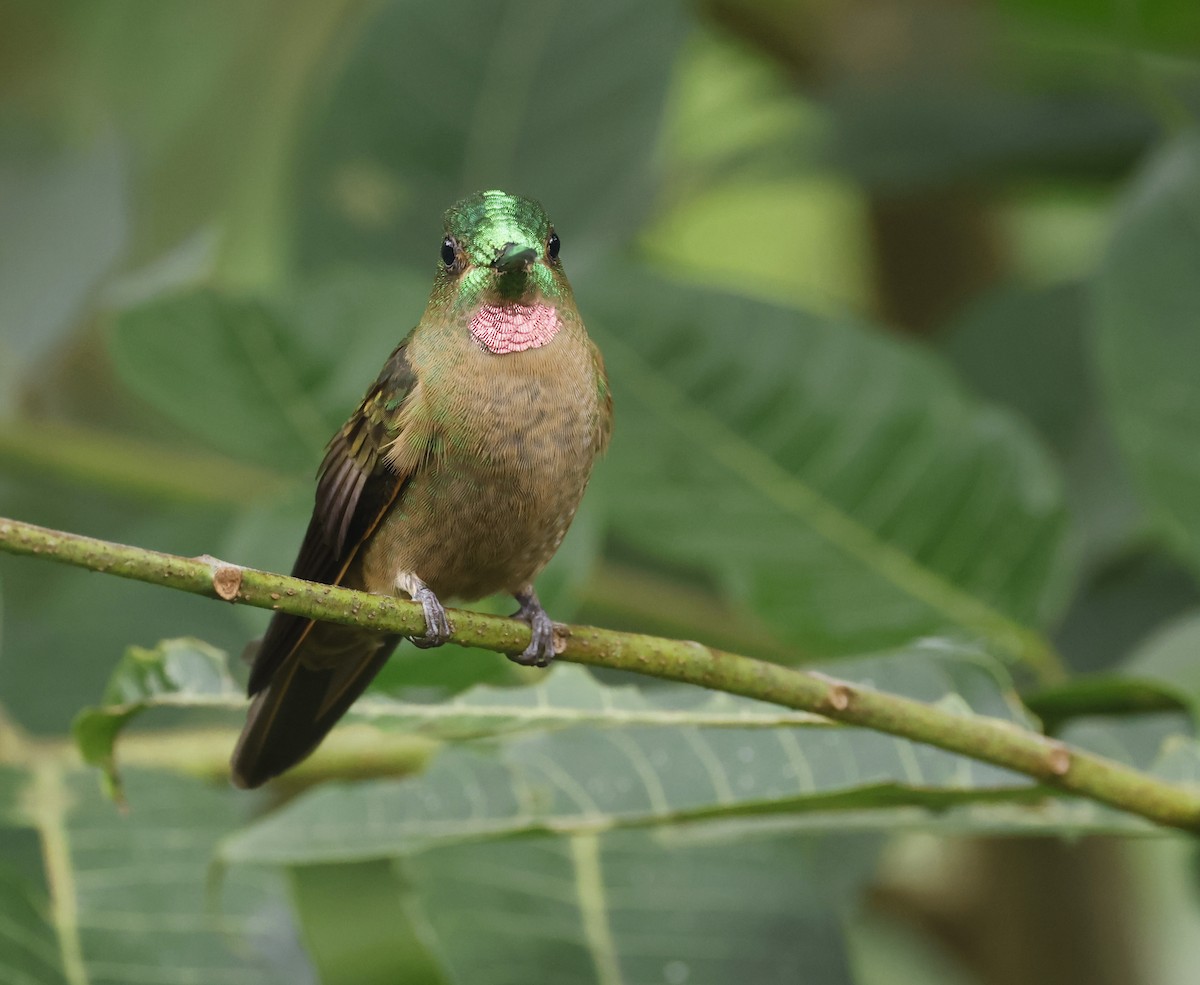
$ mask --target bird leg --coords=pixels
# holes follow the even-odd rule
[[[415,574],[405,571],[396,580],[397,587],[422,605],[426,626],[425,636],[412,636],[407,638],[416,646],[423,649],[442,646],[453,631],[444,607],[434,592]]]
[[[548,666],[555,656],[554,639],[554,623],[542,606],[534,589],[530,587],[514,595],[520,606],[519,610],[511,616],[526,622],[531,626],[531,643],[521,654],[509,655],[509,659],[521,665],[543,667]]]

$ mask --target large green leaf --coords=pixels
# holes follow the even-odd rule
[[[1145,829],[1113,812],[1085,804],[1021,814],[988,806],[996,801],[1023,802],[1036,792],[1032,780],[924,745],[740,698],[677,685],[641,689],[601,684],[580,667],[556,666],[538,683],[513,689],[479,686],[446,702],[405,701],[377,694],[361,700],[350,714],[361,725],[455,744],[439,753],[426,773],[410,780],[323,786],[230,839],[223,850],[227,860],[307,865],[406,856],[441,845],[485,841],[541,831],[584,832],[616,826],[657,826],[684,821],[761,821],[792,816],[810,828],[839,827],[851,811],[860,825],[929,824],[929,817],[912,808],[964,808],[945,815],[945,827],[957,830]],[[154,706],[241,711],[244,701],[228,679],[223,655],[193,641],[170,641],[155,651],[134,651],[118,671],[108,695],[115,703],[82,714],[76,731],[86,758],[110,767],[115,734],[134,715]],[[838,675],[872,688],[930,702],[957,714],[990,716],[1027,729],[1032,724],[998,666],[971,648],[933,641],[881,656],[841,662]],[[1132,747],[1125,726],[1089,723],[1085,746],[1183,783],[1200,776],[1200,753],[1179,719],[1163,718]],[[411,750],[404,750],[406,772],[412,768]]]
[[[306,474],[314,472],[326,442],[374,380],[390,352],[417,322],[428,295],[429,279],[394,271],[342,270],[311,279],[301,288],[268,302],[196,290],[146,302],[122,313],[113,326],[109,350],[124,381],[157,411],[214,446],[233,455]],[[249,502],[258,491],[245,491]]]
[[[232,678],[224,654],[199,640],[176,639],[162,642],[154,650],[131,646],[118,664],[104,694],[102,708],[86,708],[77,715],[73,724],[74,735],[84,760],[104,769],[112,795],[123,799],[115,764],[113,746],[120,731],[140,712],[151,706],[198,706],[198,696],[204,696],[204,706],[239,707],[245,702],[243,691]]]
[[[871,837],[798,838],[789,834],[705,840],[625,831],[599,835],[590,833],[434,850],[397,864],[403,880],[418,896],[428,932],[456,982],[496,984],[552,980],[573,985],[615,985],[620,982],[705,983],[810,983],[836,985],[852,982],[838,911],[872,872],[875,853]]]
[[[850,985],[842,912],[874,869],[876,838],[865,834],[816,838],[776,832],[697,838],[689,834],[618,832],[563,837],[543,836],[433,850],[402,862],[296,867],[290,872],[310,951],[323,983],[341,985],[410,980],[425,982],[500,983],[546,981],[598,985],[638,981],[672,983],[804,982],[813,985]]]
[[[1156,531],[1195,569],[1200,569],[1200,434],[1200,398],[1193,369],[1200,361],[1200,332],[1196,331],[1200,299],[1200,176],[1200,134],[1188,130],[1162,147],[1146,164],[1126,195],[1107,254],[1096,279],[1094,297],[1095,344],[1103,384],[1122,451],[1151,515]]]
[[[441,753],[427,774],[407,781],[324,786],[224,839],[217,852],[234,874],[264,866],[296,866],[292,885],[325,981],[351,982],[353,968],[422,968],[426,980],[501,982],[554,970],[555,981],[608,983],[620,980],[740,981],[751,967],[756,981],[850,982],[843,929],[833,916],[871,871],[870,842],[800,838],[803,832],[936,824],[952,831],[1145,830],[1093,805],[1054,802],[1018,808],[1036,789],[1025,778],[883,735],[825,725],[783,709],[685,687],[630,688],[601,685],[580,668],[560,665],[534,686],[512,689],[479,688],[441,706],[371,698],[360,703],[358,716],[381,727],[428,731],[461,744]],[[932,641],[888,656],[839,665],[839,673],[868,685],[933,702],[961,714],[986,714],[1025,728],[1029,724],[1002,670],[972,649]],[[232,692],[220,656],[196,644],[174,643],[130,658],[109,691],[119,717],[139,703],[217,707],[241,702]],[[357,941],[376,957],[364,965],[350,960],[323,899],[331,887],[373,894],[371,908],[347,907],[346,918],[358,913]],[[1194,783],[1200,758],[1184,748],[1172,778]],[[129,799],[135,817],[146,808],[144,785],[132,784]],[[380,919],[389,920],[394,947],[379,947]],[[460,743],[467,736],[490,736],[488,744]],[[936,822],[922,807],[949,809]],[[378,865],[392,859],[391,881]]]
[[[321,985],[389,985],[396,982],[418,982],[422,985],[449,985],[450,980],[435,942],[416,893],[388,859],[355,864],[338,864],[295,867],[287,870],[294,905],[304,936],[305,944]],[[530,939],[514,935],[508,943],[517,950],[531,945]],[[505,949],[498,946],[494,954],[498,961]]]
[[[1063,724],[1074,719],[1091,716],[1108,716],[1185,710],[1188,701],[1172,683],[1155,679],[1155,675],[1142,673],[1132,666],[1126,674],[1106,673],[1080,675],[1058,685],[1025,695],[1025,703],[1039,718],[1048,734],[1058,734]]]
[[[47,879],[39,864],[36,837],[25,827],[31,823],[29,808],[33,802],[32,776],[20,767],[0,764],[0,982],[28,982],[32,985],[59,985],[66,982],[63,957],[60,951],[47,889]]]
[[[1027,778],[935,749],[866,730],[823,726],[806,718],[793,724],[783,711],[726,697],[680,707],[687,694],[674,688],[646,699],[633,692],[603,688],[572,672],[547,686],[557,699],[537,690],[527,695],[486,690],[463,696],[452,711],[460,728],[484,735],[492,708],[492,733],[512,733],[484,746],[464,745],[442,751],[425,774],[409,781],[324,786],[227,841],[222,853],[228,860],[298,864],[407,855],[443,844],[479,841],[544,830],[578,832],[619,825],[660,825],[673,821],[779,812],[888,807],[900,803],[945,806],[965,799],[1020,796],[1032,788]],[[987,714],[1026,726],[1025,715],[996,666],[968,649],[931,644],[838,667],[839,674],[883,690],[894,690],[968,714]],[[512,732],[523,722],[542,727]]]
[[[122,257],[128,230],[126,179],[122,149],[113,135],[103,137],[85,150],[52,155],[27,154],[24,160],[9,157],[17,142],[10,137],[11,145],[0,149],[0,252],[0,412],[11,410],[8,405],[22,374],[72,330],[88,296]]]
[[[560,663],[523,688],[480,685],[449,700],[408,701],[376,693],[355,703],[352,716],[383,728],[400,729],[445,739],[467,739],[582,725],[729,726],[753,728],[786,725],[829,725],[822,717],[758,701],[682,685],[661,686],[647,692],[631,685],[617,686],[601,684],[583,667]],[[197,639],[164,640],[154,649],[131,647],[116,667],[100,706],[84,710],[76,723],[76,735],[86,760],[100,763],[110,755],[119,731],[137,714],[155,708],[243,709],[247,703],[243,690],[233,681],[225,654]],[[925,670],[934,676],[926,681],[935,698],[945,696],[932,665],[906,671],[911,688]]]
[[[27,771],[8,768],[0,776],[0,979],[6,982],[95,985],[294,981],[303,964],[282,904],[278,876],[261,870],[243,869],[225,873],[218,885],[210,868],[215,844],[239,822],[242,806],[236,793],[208,789],[189,779],[162,773],[132,772],[128,783],[138,807],[124,816],[102,795],[90,771],[73,770],[47,758]],[[12,848],[31,830],[37,836],[47,891],[12,868]]]
[[[350,717],[382,728],[451,741],[528,735],[536,745],[551,732],[577,730],[590,737],[597,728],[614,732],[595,744],[605,752],[598,767],[619,773],[651,756],[637,753],[638,736],[652,740],[660,755],[678,756],[677,730],[695,731],[718,745],[750,743],[727,752],[729,773],[739,779],[719,783],[718,800],[736,785],[753,800],[785,797],[789,790],[776,784],[779,769],[799,792],[819,793],[817,774],[832,767],[828,782],[855,785],[890,772],[900,781],[920,786],[927,752],[935,776],[955,787],[966,781],[944,754],[922,749],[908,753],[891,739],[861,730],[840,729],[822,717],[740,697],[683,685],[660,685],[649,690],[602,684],[583,668],[560,664],[528,686],[500,688],[482,685],[445,701],[408,701],[377,694],[356,702]],[[113,770],[114,743],[120,731],[137,715],[153,707],[242,711],[246,700],[228,672],[226,655],[198,640],[166,640],[153,650],[132,647],[115,670],[102,706],[83,710],[75,722],[76,737],[85,760]],[[968,648],[931,642],[879,657],[861,659],[839,666],[839,674],[872,687],[1028,725],[1028,720],[1006,678],[984,656]],[[712,783],[701,783],[698,801],[691,791],[681,795],[694,807],[714,795]],[[837,737],[791,739],[792,728],[836,732]],[[681,805],[651,796],[653,811],[669,814]],[[466,755],[470,769],[489,770],[491,761]],[[644,809],[643,791],[617,810]],[[828,757],[835,748],[847,757],[839,767]],[[586,750],[588,740],[569,740],[571,748]],[[807,763],[804,749],[811,743],[816,759]],[[614,733],[626,731],[635,738],[628,740]],[[683,743],[699,749],[693,736]],[[992,777],[982,765],[979,777]],[[700,759],[717,760],[700,751]]]
[[[1063,463],[1072,524],[1085,569],[1098,566],[1127,548],[1137,533],[1139,509],[1130,479],[1120,464],[1110,423],[1104,411],[1089,351],[1090,292],[1083,284],[1071,282],[1045,286],[1009,285],[993,291],[965,309],[947,325],[941,340],[943,350],[963,380],[983,397],[1014,410],[1031,423]]]
[[[562,231],[566,249],[578,257],[631,235],[652,202],[654,154],[674,56],[688,24],[677,0],[649,5],[630,0],[595,5],[546,0],[535,3],[472,1],[453,5],[397,1],[380,7],[367,21],[307,133],[300,152],[301,172],[297,183],[298,235],[302,261],[314,266],[353,257],[398,259],[426,271],[436,262],[442,211],[463,194],[496,186],[542,199]]]
[[[129,386],[171,420],[190,429],[221,450],[240,457],[297,471],[319,460],[323,445],[338,423],[311,396],[326,370],[314,355],[305,353],[277,316],[260,302],[226,299],[205,290],[151,302],[125,313],[115,325],[112,352],[118,371]]]
[[[582,729],[506,741],[496,753],[457,747],[441,752],[425,775],[407,780],[325,785],[226,840],[220,854],[229,862],[292,865],[413,856],[443,846],[484,843],[547,832],[571,836],[621,827],[669,830],[678,825],[719,831],[734,820],[745,833],[778,829],[811,831],[929,829],[963,833],[1018,833],[1153,832],[1151,825],[1089,802],[1066,800],[1019,807],[1040,797],[1033,783],[1005,771],[873,733],[811,731],[742,733],[726,729]],[[1200,776],[1200,750],[1177,734],[1154,761],[1154,771],[1173,781],[1194,784]],[[1122,749],[1103,730],[1088,736],[1107,751]]]
[[[54,927],[50,919],[48,902],[44,894],[27,880],[9,870],[0,855],[0,981],[33,985],[66,985],[67,981]]]
[[[410,701],[376,693],[357,702],[348,719],[367,722],[380,728],[447,740],[463,740],[585,725],[708,726],[713,727],[766,728],[784,725],[829,725],[823,718],[762,703],[684,686],[656,688],[649,697],[633,686],[613,687],[600,684],[580,666],[559,665],[527,687],[476,686],[452,699]],[[130,647],[115,669],[100,706],[86,708],[76,716],[73,731],[84,760],[104,769],[114,794],[121,795],[114,747],[121,732],[136,716],[153,709],[185,709],[242,712],[246,704],[245,692],[233,681],[226,654],[196,639],[165,640],[153,649]],[[472,661],[488,660],[504,669],[509,663],[493,654],[475,654]],[[944,694],[935,677],[929,684],[937,697]],[[413,661],[428,660],[428,654],[416,653]],[[486,671],[475,670],[475,679],[487,676]]]
[[[1014,417],[968,398],[934,356],[848,319],[826,319],[624,272],[590,287],[584,300],[590,323],[603,327],[602,339],[617,400],[617,426],[610,457],[599,472],[615,535],[632,548],[701,570],[742,598],[790,641],[819,653],[862,652],[953,628],[981,634],[1001,652],[1042,663],[1047,648],[1034,631],[1060,607],[1070,568],[1061,545],[1065,521],[1060,477],[1040,445]]]
[[[1086,370],[1087,294],[1077,282],[1044,286],[1009,285],[993,290],[957,314],[943,329],[939,345],[961,378],[980,396],[1012,408],[1033,424],[1049,445],[1065,457],[1077,443],[1094,400],[1094,385]]]

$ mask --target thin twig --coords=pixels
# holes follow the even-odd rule
[[[1134,769],[996,719],[955,714],[927,704],[827,677],[718,650],[697,643],[586,627],[562,627],[560,658],[583,664],[632,671],[758,699],[927,744],[1022,773],[1060,791],[1107,804],[1166,826],[1200,831],[1200,791],[1170,784]],[[60,532],[0,517],[0,551],[33,556],[211,597],[333,622],[410,635],[424,632],[424,617],[418,604],[239,567],[209,557],[187,558]],[[452,610],[453,641],[505,653],[519,653],[529,643],[529,627],[519,621],[462,610]]]

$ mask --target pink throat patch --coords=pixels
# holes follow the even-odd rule
[[[510,304],[501,306],[485,305],[474,315],[470,323],[471,334],[483,347],[496,354],[505,354],[542,346],[551,341],[563,326],[555,307],[545,304],[524,305]]]

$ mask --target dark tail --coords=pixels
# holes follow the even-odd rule
[[[268,632],[252,673],[252,700],[246,723],[232,756],[232,781],[241,788],[254,788],[293,766],[310,755],[383,667],[401,638],[327,623],[314,623],[263,683],[254,681],[272,661],[268,648],[272,643],[274,624]]]

